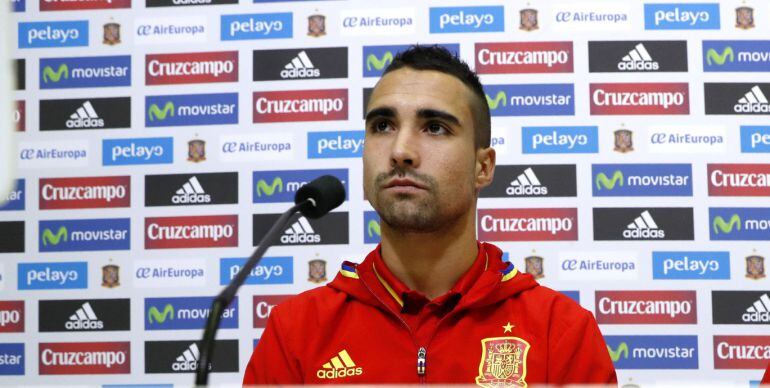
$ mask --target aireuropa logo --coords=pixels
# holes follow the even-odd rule
[[[309,219],[303,216],[300,216],[290,223],[284,231],[276,244],[280,246],[345,244],[349,244],[349,214],[346,212],[332,212],[321,218],[317,219]],[[252,245],[255,247],[279,217],[281,214],[254,214],[252,219],[253,223]]]
[[[480,240],[497,241],[576,241],[578,236],[578,220],[576,208],[528,208],[524,209],[478,209],[478,223],[477,232]]]
[[[595,291],[596,320],[600,324],[697,324],[697,300],[695,291],[656,291],[641,290],[637,291]]]
[[[206,285],[207,273],[207,266],[204,259],[185,259],[181,260],[138,260],[134,261],[133,283],[134,287],[141,288],[193,287],[200,287]]]
[[[324,170],[293,170],[271,171],[253,171],[253,188],[252,195],[254,203],[294,202],[295,193],[303,186],[309,182],[323,175],[331,175],[339,179],[345,187],[346,199],[347,201],[348,185],[348,169],[326,169]]]
[[[730,279],[730,253],[726,251],[702,252],[694,251],[690,252],[686,251],[655,251],[652,253],[653,263],[653,279],[668,280],[726,280]]]
[[[703,61],[703,70],[706,72],[763,72],[770,71],[770,41],[766,40],[704,40],[702,45]]]
[[[766,325],[770,324],[770,291],[766,290],[762,291],[712,291],[712,312],[714,324],[762,324]]]
[[[709,214],[710,226],[709,230],[710,240],[750,240],[765,241],[770,240],[770,208],[709,208]]]
[[[267,50],[253,50],[253,81],[296,80],[317,79],[348,78],[348,47],[327,47],[325,48],[310,48]]]
[[[39,221],[39,252],[84,251],[119,250],[130,250],[130,218],[114,218],[112,219],[89,219],[65,220]]]
[[[222,41],[239,40],[270,39],[284,39],[293,37],[293,33],[292,12],[280,13],[244,14],[221,15],[221,27],[220,36]],[[236,4],[238,0],[231,0]]]
[[[624,208],[593,208],[593,229],[595,241],[621,241],[628,240],[632,241],[655,240],[694,240],[693,208],[680,207],[654,208]]]
[[[687,41],[681,40],[679,41],[588,41],[589,59],[589,72],[688,72],[687,53]]]
[[[702,153],[712,154],[725,152],[727,135],[724,127],[706,125],[702,126],[686,125],[666,125],[650,127],[647,133],[647,150],[651,153],[689,154]]]
[[[191,248],[210,247],[233,247],[238,246],[238,215],[212,215],[206,216],[158,217],[145,217],[145,249]]]
[[[221,93],[219,94],[200,94],[178,95],[145,96],[146,111],[145,122],[145,127],[182,126],[197,125],[238,124],[238,93]]]
[[[704,83],[705,105],[705,114],[710,115],[719,115],[723,114],[734,115],[766,115],[770,114],[770,102],[767,97],[770,93],[770,83]]]
[[[503,32],[505,23],[503,6],[477,6],[475,7],[434,7],[430,8],[430,33],[458,33],[481,32]]]
[[[265,91],[253,93],[253,123],[286,122],[309,121],[323,121],[348,120],[348,89],[324,89],[318,90]]]
[[[39,121],[41,131],[66,130],[101,129],[131,128],[131,97],[115,97],[113,98],[84,98],[53,100],[40,100]]]
[[[19,301],[0,301],[0,333],[24,332],[25,320],[25,305],[23,299]]]
[[[274,284],[293,284],[293,257],[287,256],[279,257],[264,257],[257,266],[252,269],[246,279],[244,284],[249,285]],[[241,270],[247,261],[247,258],[222,258],[220,261],[220,285],[228,285]]]
[[[192,15],[187,15],[180,17],[146,18],[139,18],[134,21],[135,29],[135,34],[132,41],[137,45],[154,44],[195,43],[207,43],[209,34],[208,21],[207,16],[200,15],[196,16]]]
[[[62,0],[39,0],[40,11],[63,11],[76,10],[99,9],[110,9],[131,8],[131,0],[76,0],[72,1]]]
[[[236,0],[146,0],[145,3],[147,8],[160,7],[171,7],[190,6],[213,5],[236,4],[239,2]]]
[[[158,298],[145,298],[144,309],[144,330],[171,330],[202,329],[211,312],[212,297],[186,297]],[[222,312],[221,328],[230,329],[238,328],[238,299],[236,296],[231,303]]]
[[[770,336],[747,335],[743,336],[733,335],[715,335],[713,339],[714,353],[714,369],[757,369],[764,370],[770,361]]]
[[[40,332],[104,331],[130,331],[130,299],[83,299],[81,300],[39,300],[38,305],[38,326]]]
[[[693,4],[681,3],[649,3],[644,4],[645,30],[716,30],[720,29],[720,12],[718,3],[697,3]]]
[[[307,155],[308,159],[336,158],[358,158],[362,156],[364,139],[365,136],[364,131],[335,131],[331,132],[307,132]]]
[[[166,54],[147,54],[145,60],[146,67],[145,78],[145,85],[152,85],[205,83],[238,82],[238,51],[222,51],[220,52],[182,53]]]
[[[24,343],[4,343],[0,345],[0,360],[4,360],[0,367],[0,375],[25,375]]]
[[[512,84],[510,85],[484,85],[486,97],[492,116],[545,116],[574,115],[574,84]]]
[[[253,295],[253,307],[252,311],[253,315],[253,328],[265,328],[270,314],[275,306],[294,295]]]
[[[131,374],[130,342],[80,342],[58,343],[41,343],[39,345],[39,375],[84,375],[117,374]]]
[[[378,46],[363,46],[362,64],[363,72],[363,77],[380,77],[386,67],[392,63],[393,59],[398,53],[407,49],[410,45],[382,45]],[[446,49],[454,55],[459,57],[459,44],[436,44]]]
[[[183,341],[148,341],[144,343],[145,363],[145,373],[149,374],[162,373],[195,373],[200,359],[200,342],[189,340]],[[218,350],[212,356],[208,365],[208,370],[213,373],[222,372],[238,372],[239,362],[238,340],[216,340],[213,345]]]
[[[491,198],[552,197],[575,197],[577,192],[576,171],[575,165],[498,165],[496,168],[494,181],[480,192],[480,197]]]
[[[687,83],[591,83],[590,88],[591,99],[590,108],[591,115],[672,115],[677,114],[684,115],[689,114],[689,88]]]
[[[41,58],[39,66],[40,70],[39,83],[41,89],[81,88],[131,86],[131,55],[118,56],[79,57],[63,58]]]
[[[108,176],[104,177],[51,178],[40,178],[39,185],[39,206],[40,210],[61,209],[102,208],[130,207],[131,201],[130,195],[131,189],[130,176]]]
[[[638,259],[634,253],[624,252],[559,252],[559,260],[558,279],[566,281],[593,281],[597,280],[608,281],[615,281],[636,280],[639,276],[639,270]]]
[[[65,289],[86,289],[88,285],[88,270],[86,262],[53,262],[49,263],[18,263],[18,290],[42,290]]]
[[[377,212],[373,211],[365,211],[363,215],[363,219],[364,225],[363,224],[364,237],[363,235],[364,244],[378,244],[381,240],[381,221]]]
[[[0,223],[0,236],[4,236],[0,241],[0,253],[21,253],[25,251],[25,225],[24,221],[4,221]]]
[[[222,135],[219,139],[221,152],[220,159],[223,162],[267,162],[286,161],[294,159],[294,134],[286,131],[280,132],[239,135]]]
[[[577,153],[598,153],[598,126],[555,126],[533,127],[524,126],[522,129],[522,154],[530,154]]]
[[[89,161],[89,153],[90,147],[88,140],[58,140],[56,141],[19,142],[18,147],[18,165],[20,169],[49,168],[60,168],[83,167],[88,165]]]
[[[145,175],[145,206],[180,206],[222,204],[238,204],[238,172],[223,172],[218,173],[177,174],[159,175]]]
[[[677,336],[671,335],[627,335],[623,336],[611,335],[605,335],[604,339],[613,364],[616,369],[698,369],[698,337],[694,335]]]
[[[770,164],[708,164],[707,166],[708,184],[709,182],[708,190],[709,196],[770,196]]]
[[[136,138],[114,139],[103,139],[102,144],[102,165],[107,166],[136,165],[155,164],[169,164],[173,163],[173,137],[158,137],[154,138]]]
[[[12,190],[4,198],[0,197],[0,211],[9,211],[24,210],[26,206],[25,205],[26,189],[25,179],[17,179]]]
[[[741,126],[741,152],[746,153],[770,153],[770,126]]]
[[[573,42],[515,42],[475,43],[475,71],[480,74],[532,73],[573,73]]]
[[[611,31],[614,33],[621,31],[626,31],[632,29],[632,16],[637,10],[632,8],[628,3],[618,2],[609,3],[605,2],[594,2],[577,4],[571,3],[561,3],[551,8],[551,12],[545,18],[551,27],[557,31],[570,33],[573,32],[582,32]]]
[[[351,36],[355,37],[364,36],[383,36],[410,35],[415,33],[416,18],[414,8],[389,8],[385,9],[377,8],[367,8],[369,9],[347,10],[340,11],[339,19],[340,23],[338,28],[342,36]]]
[[[611,196],[692,196],[692,164],[592,164],[592,192],[594,197]]]
[[[38,48],[61,47],[71,47],[88,46],[89,36],[89,25],[87,20],[77,20],[73,21],[57,21],[35,22],[18,22],[18,48]]]

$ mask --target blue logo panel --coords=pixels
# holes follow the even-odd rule
[[[770,126],[740,126],[741,138],[741,152],[746,153],[770,153]]]
[[[657,252],[653,252],[653,279],[682,280],[726,280],[730,279],[730,253],[726,251],[710,252],[672,252],[661,251]]]
[[[88,46],[89,32],[88,21],[84,20],[76,21],[27,22],[18,22],[18,48],[24,48],[70,47]]]
[[[348,169],[328,169],[326,170],[296,170],[274,171],[253,171],[253,203],[260,203],[293,202],[296,191],[305,184],[323,175],[331,175],[339,179],[343,184],[345,188],[346,200],[348,199]]]
[[[578,291],[573,291],[569,290],[571,291],[560,291],[561,293],[575,301],[576,303],[580,304],[580,292]]]
[[[173,137],[161,137],[157,138],[137,138],[115,139],[104,139],[102,145],[102,161],[104,166],[132,165],[155,164],[169,164],[173,163]]]
[[[4,211],[25,210],[25,193],[26,195],[25,186],[25,179],[16,179],[14,187],[8,195],[8,196],[4,198],[0,198],[0,211]]]
[[[337,131],[333,132],[308,132],[307,145],[307,155],[308,159],[336,158],[358,158],[362,156],[365,135],[364,131]]]
[[[742,40],[738,41],[710,40],[705,40],[702,47],[703,53],[703,70],[709,72],[765,72],[770,71],[770,41],[766,40]]]
[[[504,32],[504,6],[478,6],[476,7],[438,7],[430,8],[430,33],[460,33],[483,32]]]
[[[380,77],[385,68],[390,64],[398,52],[403,51],[410,47],[409,45],[385,45],[381,46],[363,46],[363,77]],[[453,54],[459,57],[459,44],[438,44],[438,46],[445,48]]]
[[[770,241],[770,208],[709,208],[709,232],[711,240],[717,240]]]
[[[720,12],[718,3],[664,3],[660,4],[644,4],[645,30],[716,30],[720,29]]]
[[[513,84],[511,85],[488,85],[484,86],[488,104],[490,108],[491,116],[549,116],[574,115],[574,84]]]
[[[594,197],[615,196],[692,196],[692,166],[688,164],[593,164],[592,169],[592,192]]]
[[[24,343],[2,343],[0,346],[0,358],[3,362],[0,365],[0,375],[25,375],[24,367],[25,363],[24,356]]]
[[[39,252],[83,251],[130,250],[130,218],[116,218],[114,219],[91,219],[69,220],[39,221]]]
[[[86,289],[88,281],[87,262],[58,262],[54,263],[18,263],[18,290],[43,290],[66,289]]]
[[[624,336],[609,335],[604,337],[607,347],[616,369],[698,369],[698,349],[697,336],[693,335],[675,336],[630,335]]]
[[[293,258],[289,256],[286,257],[263,257],[255,268],[251,271],[244,284],[250,285],[271,284],[293,284]],[[245,258],[222,258],[220,261],[220,285],[228,285],[249,259]]]
[[[381,240],[380,223],[381,221],[378,214],[374,211],[364,211],[364,223],[363,227],[364,237],[364,244],[378,244]]]
[[[202,329],[211,311],[212,297],[173,297],[169,298],[146,298],[144,306],[144,324],[145,330],[167,330],[190,329]],[[238,329],[238,297],[235,297],[231,303],[223,311],[220,328],[228,329]]]
[[[548,154],[571,153],[598,153],[598,126],[575,126],[573,127],[522,127],[522,153],[527,154]]]
[[[114,87],[131,85],[131,55],[119,56],[84,57],[76,58],[40,58],[40,67],[39,84],[41,89],[81,88],[96,87]]]
[[[26,8],[26,0],[11,0],[12,6],[12,12],[25,12]]]
[[[288,12],[284,13],[246,14],[221,15],[221,41],[238,40],[293,38],[293,32],[292,13]]]
[[[224,93],[219,94],[172,95],[154,96],[146,96],[145,101],[146,110],[145,121],[145,127],[184,126],[197,125],[238,124],[238,93]]]

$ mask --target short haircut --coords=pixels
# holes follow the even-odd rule
[[[406,50],[398,53],[388,67],[384,70],[383,75],[401,68],[406,67],[417,70],[432,70],[450,75],[458,79],[471,90],[476,98],[471,103],[471,111],[474,117],[474,144],[476,149],[489,147],[491,135],[491,122],[489,106],[481,83],[476,73],[470,69],[466,63],[443,47],[436,45],[429,46],[413,45]]]

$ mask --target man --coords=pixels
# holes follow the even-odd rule
[[[768,366],[761,381],[761,384],[770,386],[770,364],[768,364]]]
[[[441,383],[524,386],[536,383],[616,383],[615,372],[605,344],[592,315],[566,296],[541,286],[528,274],[519,273],[511,264],[501,260],[502,252],[496,246],[475,241],[476,202],[480,190],[492,182],[495,164],[495,151],[490,146],[490,113],[479,79],[466,65],[443,48],[415,46],[395,57],[374,89],[367,110],[363,159],[365,195],[381,218],[381,244],[360,264],[345,262],[336,278],[327,286],[297,295],[274,308],[258,345],[246,369],[244,384]]]

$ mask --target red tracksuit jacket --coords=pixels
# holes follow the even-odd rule
[[[509,263],[501,261],[502,251],[491,244],[479,243],[479,255],[471,268],[450,292],[427,304],[413,303],[404,307],[407,300],[421,301],[422,296],[405,288],[386,268],[376,247],[359,266],[345,261],[340,272],[331,283],[288,299],[273,309],[266,328],[246,368],[243,384],[302,384],[433,383],[476,384],[483,386],[523,386],[527,384],[616,383],[616,375],[605,344],[592,314],[564,295],[540,285],[528,274],[520,273]]]

